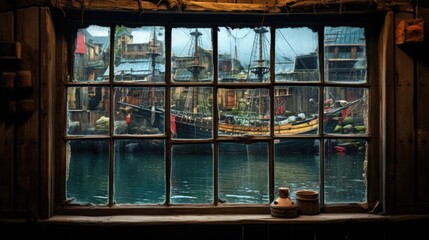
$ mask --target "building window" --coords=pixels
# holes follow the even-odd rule
[[[201,27],[171,26],[146,26],[138,27],[90,25],[74,33],[73,75],[65,85],[67,96],[65,137],[65,202],[71,205],[156,207],[181,206],[216,208],[227,205],[240,206],[268,206],[277,196],[279,187],[289,187],[293,200],[295,191],[307,189],[319,192],[322,207],[354,204],[363,207],[368,201],[367,165],[369,160],[370,121],[373,117],[369,104],[372,82],[367,73],[367,36],[363,27],[340,26],[295,27],[271,25],[256,27],[205,26]]]

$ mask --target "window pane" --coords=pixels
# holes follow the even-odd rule
[[[72,81],[84,82],[101,81],[106,81],[109,79],[108,70],[106,73],[106,70],[109,65],[109,51],[110,29],[109,27],[104,27],[92,25],[87,28],[79,29],[75,41],[74,66],[74,72]]]
[[[239,143],[223,142],[219,144],[219,200],[226,203],[242,203],[251,204],[256,203],[261,204],[265,204],[269,203],[268,186],[268,143],[255,143],[249,144]]]
[[[66,192],[67,200],[75,203],[86,204],[108,204],[108,190],[109,158],[109,141],[89,140],[72,140],[67,142],[66,147]]]
[[[331,139],[333,140],[325,140],[325,144],[326,148],[325,153],[325,202],[330,203],[337,203],[354,202],[361,203],[367,201],[366,196],[367,186],[366,182],[367,150],[367,141],[361,140]]]
[[[88,135],[109,134],[109,118],[110,114],[109,109],[110,109],[109,98],[109,88],[105,87],[68,87],[67,92],[67,134],[70,135]]]
[[[218,55],[219,81],[222,82],[241,82],[245,81],[264,82],[269,81],[270,77],[269,73],[270,69],[270,28],[266,27],[256,28],[238,28],[220,27],[218,33],[218,45],[219,51]]]
[[[219,135],[264,135],[268,134],[270,129],[269,127],[270,105],[269,90],[264,88],[242,89],[232,89],[220,88],[218,91],[218,104],[220,109],[219,118],[220,116],[219,127]]]
[[[114,201],[118,204],[159,204],[164,202],[165,198],[165,158],[164,154],[165,150],[165,145],[163,140],[153,140],[119,140],[115,141],[114,190]]]
[[[115,134],[130,134],[134,135],[139,134],[160,134],[164,133],[164,124],[165,113],[164,109],[165,89],[164,87],[116,87],[114,96],[116,104],[115,109]]]
[[[275,87],[275,102],[274,106],[275,110],[275,123],[274,134],[279,135],[313,134],[318,133],[318,124],[319,108],[317,102],[319,98],[319,87],[302,87],[294,86],[292,87]],[[292,148],[287,146],[290,150]],[[296,145],[290,142],[292,145]]]
[[[171,203],[184,204],[188,203],[201,204],[208,204],[213,203],[213,159],[212,144],[185,144],[183,145],[179,145],[173,146],[171,181]]]
[[[325,87],[324,108],[325,108],[324,117],[325,122],[324,132],[329,133],[333,132],[338,134],[357,134],[368,133],[367,129],[368,129],[368,88],[337,87]]]
[[[172,28],[172,64],[172,81],[183,82],[198,82],[213,81],[213,47],[211,29],[209,28]]]
[[[270,63],[270,44],[271,40],[270,35],[270,28],[266,27],[257,28],[253,29],[254,41],[252,47],[250,59],[248,65],[249,66],[248,73],[249,75],[248,80],[256,82],[268,82],[270,79],[269,73],[270,69],[269,65]]]
[[[213,114],[213,89],[210,87],[173,87],[171,91],[172,95],[172,103],[173,105],[171,111],[172,115],[171,120],[171,126],[174,139],[175,138],[189,139],[208,138],[212,138],[213,134],[212,118]]]
[[[281,28],[276,30],[275,63],[275,81],[320,81],[318,51],[318,33],[307,27],[303,27],[301,28]]]
[[[115,81],[125,81],[158,82],[165,82],[165,39],[164,41],[165,32],[164,27],[153,26],[134,28],[128,28],[124,26],[116,26],[115,31],[115,60],[114,77]]]
[[[310,146],[305,152],[300,152],[278,151],[276,146],[276,150],[274,167],[275,181],[275,193],[281,187],[288,187],[290,190],[291,199],[295,197],[295,191],[302,190],[310,190],[319,191],[320,177],[320,160],[318,146],[320,141],[312,139],[302,139],[294,141],[299,141],[301,145]]]
[[[367,80],[367,70],[366,47],[364,29],[355,27],[325,27],[325,50],[325,80],[328,81],[342,82],[359,83],[365,83]]]

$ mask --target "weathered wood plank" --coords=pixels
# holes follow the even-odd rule
[[[273,217],[269,214],[237,214],[215,215],[206,215],[202,214],[196,215],[176,215],[164,216],[160,215],[134,216],[130,215],[106,216],[55,216],[48,220],[41,221],[42,224],[80,224],[96,226],[123,226],[125,223],[128,226],[144,226],[182,224],[269,224],[283,224],[288,223],[295,224],[302,223],[306,224],[313,223],[319,223],[323,224],[332,223],[346,223],[397,222],[429,219],[429,215],[397,215],[387,216],[376,214],[343,214],[333,214],[329,213],[309,216],[302,215],[297,218],[279,218]]]
[[[261,12],[259,11],[274,13],[282,12],[287,8],[291,11],[309,11],[313,12],[319,10],[328,10],[345,12],[349,10],[358,10],[365,11],[369,9],[386,7],[377,3],[377,1],[371,0],[344,0],[336,2],[326,1],[322,2],[317,0],[302,1],[292,0],[271,0],[267,1],[261,0],[203,0],[187,1],[173,0],[149,1],[127,0],[104,0],[82,1],[73,1],[67,0],[49,1],[37,0],[32,2],[33,6],[51,6],[65,10],[70,9],[95,10],[121,10],[144,11],[187,11],[191,12],[198,11],[211,11],[234,12]],[[30,4],[26,1],[17,1],[14,6],[26,7]],[[11,4],[4,3],[0,5],[0,9],[12,9]]]
[[[17,97],[21,99],[33,99],[35,102],[35,110],[32,112],[25,112],[17,113],[16,124],[15,147],[16,151],[15,162],[16,169],[15,206],[18,209],[30,209],[34,210],[38,209],[39,189],[39,104],[39,55],[39,7],[31,7],[33,8],[19,9],[16,12],[16,33],[17,41],[21,42],[22,49],[21,70],[27,70],[31,71],[33,83],[33,88],[29,91],[22,91],[18,92]]]
[[[3,194],[0,194],[0,209],[11,208],[13,207],[14,185],[13,186],[14,180],[14,131],[13,114],[9,113],[7,101],[14,95],[2,92],[0,99],[0,134],[1,138],[0,147],[0,190]],[[4,13],[0,13],[0,35],[0,41],[14,41],[14,16],[13,12],[6,12]],[[5,71],[10,71],[10,69],[2,69],[0,66],[0,72]]]
[[[54,172],[53,168],[54,136],[54,112],[55,94],[54,90],[55,84],[55,48],[51,47],[55,45],[55,31],[49,8],[41,8],[40,14],[40,41],[41,45],[40,58],[40,82],[41,88],[40,92],[41,97],[40,102],[40,125],[43,130],[40,134],[40,142],[46,144],[40,144],[40,183],[41,191],[39,216],[42,218],[47,218],[53,215],[53,180]]]
[[[201,12],[205,11],[222,12],[280,12],[280,10],[275,8],[271,9],[270,9],[268,5],[264,4],[250,3],[252,4],[246,3],[248,4],[226,3],[221,3],[201,2],[197,2],[191,1],[187,3],[186,4],[184,9],[187,11],[196,11]]]
[[[66,190],[64,187],[66,183],[66,155],[64,139],[64,131],[58,131],[58,129],[65,129],[66,127],[66,108],[66,91],[64,88],[64,82],[66,82],[66,76],[73,70],[67,68],[73,65],[67,57],[73,53],[71,49],[72,43],[68,44],[67,39],[73,42],[73,38],[68,36],[70,34],[70,29],[62,27],[55,28],[56,34],[55,38],[56,42],[55,47],[56,58],[55,65],[55,78],[53,84],[55,84],[55,105],[53,106],[55,110],[54,117],[56,131],[54,132],[55,144],[55,154],[54,159],[61,159],[61,161],[55,161],[55,200],[56,200],[55,204],[62,204],[65,196],[66,196]],[[54,22],[58,25],[62,25],[62,22],[58,19],[62,19],[62,16],[54,15]]]
[[[402,212],[407,208],[409,204],[415,201],[416,185],[415,161],[416,157],[415,149],[416,143],[415,129],[414,94],[414,62],[412,57],[407,54],[406,50],[395,46],[396,59],[395,57],[396,71],[395,118],[395,132],[396,136],[395,143],[395,187],[396,211]],[[395,17],[395,27],[400,20],[410,19],[414,16],[410,13],[397,13]]]
[[[417,64],[417,119],[417,147],[418,153],[417,157],[418,195],[418,201],[424,204],[427,210],[429,207],[429,163],[428,159],[429,153],[429,113],[428,109],[429,103],[429,60],[428,56],[429,50],[429,39],[425,39],[426,44],[419,46],[418,51],[422,54]],[[423,9],[421,7],[419,11],[423,19],[429,19],[429,8]],[[429,32],[426,32],[426,37],[429,36]],[[426,27],[426,31],[429,31],[429,28]]]
[[[145,1],[141,0],[103,0],[81,1],[59,0],[34,0],[30,1],[24,0],[16,1],[0,1],[0,11],[6,11],[18,8],[22,8],[34,6],[40,6],[53,7],[65,10],[68,9],[103,10],[122,10],[145,11],[217,11],[232,12],[261,11],[261,6],[270,6],[262,11],[273,13],[284,11],[286,7],[288,12],[299,11],[297,12],[331,11],[344,12],[352,10],[366,11],[370,9],[379,8],[377,9],[389,8],[391,4],[403,11],[413,8],[409,0],[396,0],[394,3],[382,1],[370,0],[353,0],[331,1],[309,0],[271,0],[267,1],[261,0],[190,0],[149,0]],[[207,5],[194,3],[212,3]],[[227,2],[230,5],[222,5]]]
[[[384,207],[387,212],[393,212],[395,208],[394,206],[395,194],[395,132],[395,92],[395,63],[393,54],[394,50],[394,17],[392,13],[386,15],[385,24],[383,28],[383,34],[380,39],[379,45],[382,45],[384,48],[380,50],[383,57],[382,62],[383,62],[380,68],[380,82],[381,92],[384,92],[380,100],[386,104],[381,111],[382,115],[380,118],[380,139],[383,142],[378,146],[381,146],[380,151],[385,153],[384,159],[379,159],[383,163],[384,173],[381,177],[384,182],[383,186],[381,186],[385,194],[386,204]],[[376,159],[377,159],[377,156],[372,156]]]

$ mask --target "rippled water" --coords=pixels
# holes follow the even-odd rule
[[[118,204],[161,204],[165,201],[166,193],[166,173],[165,162],[163,153],[137,151],[118,156],[114,163],[114,201]],[[269,203],[269,170],[266,155],[228,154],[219,154],[218,171],[219,200],[228,203]],[[214,163],[210,155],[183,154],[173,154],[171,165],[171,180],[170,203],[175,204],[209,204],[213,202],[214,190]],[[70,161],[67,185],[67,198],[83,204],[108,204],[108,168],[109,164],[108,155],[102,150],[98,151],[81,151],[73,153]],[[360,152],[351,154],[332,154],[327,157],[325,162],[324,191],[325,202],[366,202],[366,188],[363,175],[363,166],[364,156]],[[320,179],[319,173],[320,165],[319,155],[312,153],[305,154],[293,154],[276,157],[274,164],[274,189],[281,187],[290,187],[292,198],[295,190],[308,189],[319,191]]]

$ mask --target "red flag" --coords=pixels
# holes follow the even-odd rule
[[[83,32],[81,31],[79,31],[77,35],[77,39],[76,48],[75,52],[79,54],[85,54],[85,37]]]
[[[126,117],[126,125],[129,125],[131,121],[131,117],[129,113]]]
[[[283,115],[284,112],[283,107],[281,104],[278,108],[278,113],[279,115]]]
[[[342,117],[341,121],[343,121],[347,116],[349,112],[349,108],[345,108],[342,112]]]
[[[172,133],[175,134],[176,132],[176,126],[175,119],[175,115],[172,115],[171,118],[171,125]]]

